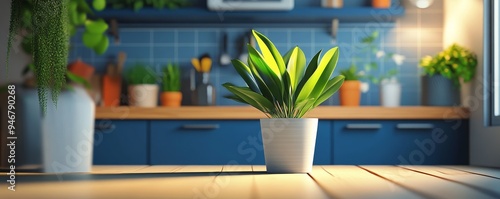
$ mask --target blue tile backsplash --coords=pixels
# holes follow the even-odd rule
[[[420,57],[438,52],[442,49],[442,26],[437,28],[434,21],[428,29],[423,21],[423,11],[407,9],[407,15],[395,23],[384,24],[372,23],[364,23],[340,24],[337,39],[333,41],[327,26],[282,28],[254,25],[255,29],[268,36],[276,45],[280,52],[284,53],[297,44],[304,52],[308,60],[321,49],[325,51],[335,46],[340,46],[340,57],[335,74],[351,65],[353,57],[362,57],[361,63],[357,63],[360,67],[365,63],[375,60],[374,56],[360,51],[360,38],[364,37],[374,31],[379,31],[380,35],[377,45],[383,50],[404,55],[406,59],[402,65],[398,66],[392,62],[379,63],[378,73],[382,73],[396,67],[399,71],[398,78],[403,85],[402,98],[402,105],[420,105],[420,81],[418,63]],[[228,50],[232,58],[238,58],[241,51],[241,37],[251,29],[243,28],[197,27],[193,25],[192,28],[182,27],[120,27],[120,43],[115,43],[112,38],[108,51],[103,55],[97,55],[86,48],[78,38],[73,36],[70,60],[79,58],[96,67],[97,73],[104,73],[107,63],[113,59],[119,51],[127,52],[127,59],[125,71],[136,63],[147,63],[160,74],[161,67],[169,62],[179,63],[183,70],[183,92],[185,96],[183,105],[190,105],[189,92],[189,71],[193,68],[190,61],[194,57],[207,53],[214,59],[210,78],[212,84],[216,86],[217,98],[216,105],[239,105],[235,102],[222,97],[229,94],[220,84],[227,82],[231,82],[238,85],[245,85],[232,66],[220,66],[218,59],[222,49],[222,36],[225,31],[228,35]],[[371,84],[369,92],[362,94],[361,105],[379,105],[379,90],[377,85]],[[323,105],[339,105],[338,93],[326,101]],[[442,15],[442,9],[437,9],[424,11],[436,15]],[[405,21],[413,21],[407,17],[418,18],[416,25],[407,25]]]

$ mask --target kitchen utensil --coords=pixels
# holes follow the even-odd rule
[[[222,52],[220,58],[220,63],[222,66],[229,65],[231,62],[231,58],[227,51],[228,41],[228,37],[226,32],[223,33],[223,37]]]
[[[206,106],[210,106],[215,105],[215,88],[209,81],[209,74],[208,72],[204,72],[203,74],[202,72],[202,81],[196,88],[196,104],[199,105]]]
[[[116,69],[117,74],[115,75],[121,76],[123,69],[126,59],[126,53],[122,52],[119,52],[118,54],[117,67],[117,71]]]
[[[201,72],[200,60],[196,58],[192,58],[191,61],[192,65],[193,65],[197,72]]]
[[[211,67],[212,63],[212,59],[209,57],[203,57],[201,60],[201,72],[206,73],[210,72]]]
[[[239,60],[243,62],[246,62],[248,58],[248,55],[246,47],[249,41],[248,39],[248,35],[246,33],[242,38],[241,50],[240,53]]]

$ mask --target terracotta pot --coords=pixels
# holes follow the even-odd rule
[[[391,0],[372,0],[372,7],[376,8],[380,8],[384,9],[385,8],[389,8],[391,5]]]
[[[106,107],[115,107],[120,105],[121,84],[121,78],[117,76],[104,75],[103,77],[102,84],[102,105]]]
[[[180,107],[181,105],[182,97],[182,93],[180,92],[162,92],[161,95],[161,104],[162,106],[171,107]]]
[[[340,99],[340,104],[343,106],[358,106],[360,105],[361,91],[361,82],[356,80],[347,80],[349,81],[344,81],[344,82],[339,91]]]

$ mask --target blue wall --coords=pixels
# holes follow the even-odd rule
[[[229,93],[220,85],[226,82],[230,82],[240,85],[245,85],[231,66],[219,66],[218,59],[221,49],[222,33],[227,32],[229,36],[229,51],[233,58],[237,58],[240,50],[240,44],[239,39],[252,27],[268,36],[276,45],[282,54],[297,44],[305,53],[308,60],[319,50],[327,50],[335,46],[339,46],[341,55],[335,75],[342,69],[349,67],[353,58],[358,57],[363,58],[363,63],[358,63],[360,69],[364,64],[376,59],[365,52],[361,52],[359,48],[361,38],[374,31],[380,31],[380,36],[377,42],[382,50],[404,55],[406,59],[402,65],[398,66],[391,62],[379,62],[379,69],[375,73],[381,74],[395,67],[400,71],[398,77],[402,84],[403,89],[402,98],[402,105],[420,105],[420,83],[418,61],[422,56],[435,54],[442,49],[442,4],[438,1],[430,8],[421,11],[406,5],[407,15],[396,22],[388,24],[372,23],[341,23],[338,32],[338,38],[336,42],[331,39],[328,26],[324,25],[304,28],[296,25],[292,27],[273,27],[255,24],[247,28],[208,27],[208,26],[197,27],[193,25],[182,27],[144,27],[137,26],[120,28],[120,43],[112,43],[105,55],[98,56],[82,45],[79,36],[73,37],[71,54],[70,59],[82,58],[86,62],[94,66],[99,73],[104,73],[107,63],[114,58],[119,51],[125,51],[128,57],[126,67],[130,67],[139,62],[148,64],[160,74],[161,68],[168,62],[179,63],[183,69],[183,91],[185,98],[183,104],[189,106],[189,72],[192,68],[190,62],[191,58],[199,56],[204,53],[209,53],[214,60],[211,75],[211,81],[217,88],[217,105],[237,105],[238,103],[221,97]],[[369,92],[362,95],[362,105],[379,105],[379,88],[375,85],[371,85]],[[323,104],[327,105],[339,105],[338,94],[336,94]]]

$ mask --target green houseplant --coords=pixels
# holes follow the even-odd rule
[[[137,64],[129,69],[126,74],[126,79],[129,85],[128,87],[129,103],[131,106],[148,107],[157,107],[157,102],[159,87],[157,84],[157,77],[155,73],[151,68],[144,64]]]
[[[340,71],[340,74],[344,76],[345,77],[345,81],[340,89],[339,93],[340,103],[343,106],[359,106],[360,102],[361,94],[361,83],[360,79],[363,77],[362,75],[355,65],[352,65],[348,68]]]
[[[162,82],[163,84],[162,89],[163,91],[160,98],[162,106],[174,107],[178,107],[181,105],[182,97],[182,93],[180,92],[181,86],[181,75],[180,68],[177,64],[173,64],[169,63],[168,65],[163,68],[163,77]]]
[[[331,77],[338,61],[339,55],[338,47],[332,48],[320,59],[321,51],[317,53],[306,67],[306,59],[304,53],[299,47],[295,47],[282,56],[271,41],[266,36],[254,30],[252,32],[258,44],[260,52],[250,45],[248,45],[249,56],[246,64],[238,59],[232,61],[234,67],[248,86],[241,87],[228,83],[222,85],[232,93],[228,98],[253,106],[265,114],[269,118],[260,120],[262,131],[267,172],[274,173],[306,173],[311,171],[314,152],[318,118],[302,118],[306,113],[319,105],[333,95],[341,86],[344,80],[343,76]]]
[[[424,105],[439,106],[451,106],[460,104],[460,92],[461,80],[465,83],[471,81],[475,74],[475,70],[477,65],[477,58],[475,54],[467,49],[457,44],[453,44],[433,57],[429,56],[426,56],[420,60],[420,65],[423,69],[424,76],[422,78],[423,98],[422,100]]]
[[[47,102],[47,93],[50,88],[52,100],[55,104],[61,89],[65,87],[67,74],[66,71],[69,48],[69,37],[75,34],[77,27],[82,26],[86,29],[82,37],[84,44],[99,54],[104,53],[109,45],[105,32],[109,26],[101,19],[93,20],[87,17],[93,14],[91,9],[86,0],[64,0],[60,1],[52,0],[47,1],[33,0],[11,0],[11,11],[6,66],[9,67],[9,55],[13,46],[13,40],[16,35],[22,37],[20,45],[26,53],[32,55],[35,75],[39,101],[43,113],[45,111]],[[105,7],[100,3],[106,0],[94,0],[93,5],[95,10],[101,10]]]

